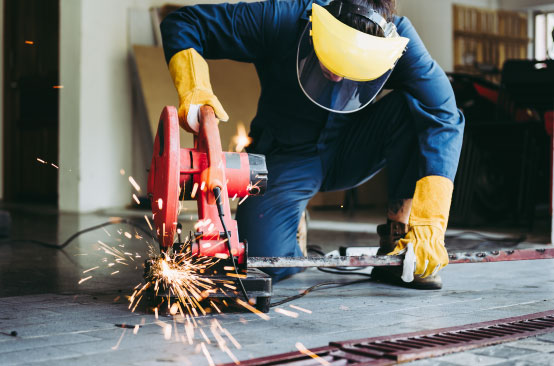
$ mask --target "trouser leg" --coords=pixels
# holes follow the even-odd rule
[[[268,188],[264,196],[250,197],[243,202],[237,209],[237,217],[239,233],[242,240],[246,239],[248,243],[248,255],[252,257],[278,257],[299,257],[303,255],[297,243],[297,230],[301,216],[309,200],[319,189],[321,181],[321,162],[318,156],[304,157],[299,158],[293,155],[277,156],[271,156],[267,158],[268,172]],[[289,276],[301,270],[297,268],[263,269],[276,280]]]
[[[386,165],[387,169],[387,184],[389,201],[412,198],[416,182],[419,177],[418,168],[418,150],[417,133],[413,119],[406,102],[406,96],[400,92],[392,92],[376,103],[358,112],[350,118],[343,120],[341,128],[337,129],[336,136],[325,149],[322,155],[324,159],[325,173],[322,189],[327,191],[347,189],[361,184],[367,181]]]

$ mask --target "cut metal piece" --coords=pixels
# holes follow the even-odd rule
[[[330,257],[252,257],[248,258],[247,263],[248,267],[263,268],[302,267],[359,267],[400,266],[403,262],[403,256],[352,256]],[[497,250],[485,252],[460,252],[449,254],[449,264],[512,261],[546,259],[554,259],[554,249],[521,249],[519,250]]]
[[[242,361],[240,363],[245,366],[298,366],[327,364],[334,365],[357,366],[384,366],[426,358],[436,357],[451,353],[513,341],[554,331],[554,310],[550,311],[460,326],[417,332],[339,342],[330,342],[328,346],[310,349],[310,354],[295,352]],[[228,364],[222,366],[230,366],[235,364]]]

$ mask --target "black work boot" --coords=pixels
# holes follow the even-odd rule
[[[415,274],[413,282],[404,282],[401,278],[403,268],[400,266],[391,266],[389,267],[374,267],[371,273],[372,279],[409,288],[420,289],[427,289],[429,290],[442,288],[442,281],[440,275],[429,276],[423,279]],[[378,226],[377,231],[380,238],[380,247],[376,255],[385,255],[393,251],[398,241],[405,236],[408,230],[408,225],[398,222],[387,220],[387,223]]]

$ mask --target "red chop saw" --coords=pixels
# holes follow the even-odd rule
[[[178,227],[179,201],[196,199],[198,209],[198,221],[187,249],[192,258],[217,257],[220,271],[213,270],[207,275],[216,277],[223,276],[223,267],[234,266],[241,274],[247,274],[240,285],[247,291],[250,298],[257,297],[257,303],[265,312],[271,295],[271,278],[259,270],[247,268],[247,241],[240,241],[236,221],[232,219],[229,201],[230,196],[236,199],[264,194],[267,186],[267,171],[264,155],[226,152],[222,151],[218,122],[211,107],[207,106],[200,107],[199,134],[194,136],[194,148],[180,148],[179,125],[177,110],[171,106],[166,106],[162,111],[154,144],[154,150],[148,180],[147,192],[150,199],[161,252],[170,254],[182,250],[180,239],[176,242]]]

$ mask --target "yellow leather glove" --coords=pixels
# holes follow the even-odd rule
[[[209,70],[208,65],[201,55],[195,49],[191,48],[179,52],[173,55],[169,63],[169,70],[178,93],[179,99],[179,106],[178,113],[180,124],[185,130],[194,133],[198,133],[199,128],[198,117],[200,107],[204,105],[208,105],[212,107],[217,118],[226,122],[229,118],[218,99],[213,93],[209,77]]]
[[[412,282],[415,274],[423,278],[435,274],[448,264],[449,260],[444,241],[453,191],[453,182],[447,178],[439,176],[427,176],[417,182],[409,220],[409,230],[405,237],[399,241],[394,250],[388,255],[397,255],[405,253],[404,264],[402,279],[406,282]]]

